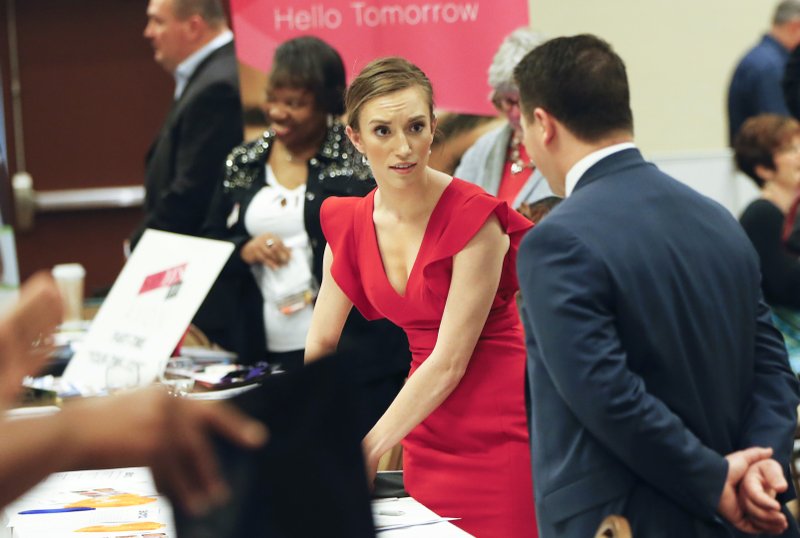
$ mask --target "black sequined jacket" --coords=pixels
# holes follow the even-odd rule
[[[266,184],[266,166],[274,138],[273,132],[267,131],[260,139],[235,148],[227,158],[224,182],[218,187],[205,228],[205,236],[234,242],[236,248],[219,281],[232,280],[236,289],[223,300],[237,299],[230,307],[234,310],[232,316],[245,312],[250,353],[260,348],[261,353],[266,349],[263,318],[263,300],[248,265],[241,259],[240,250],[251,238],[244,225],[244,216],[255,194]],[[322,277],[322,261],[326,243],[320,224],[320,210],[323,200],[330,196],[364,196],[376,187],[368,166],[346,137],[344,126],[337,122],[328,129],[327,136],[316,155],[308,161],[308,176],[304,207],[304,222],[313,254],[313,273],[320,282]],[[362,373],[368,377],[385,375],[389,372],[407,372],[410,362],[407,342],[402,331],[386,321],[366,322],[354,309],[343,333],[340,348],[354,345],[381,346],[374,356],[383,358],[365,366]],[[392,353],[392,348],[402,347],[402,353]],[[398,356],[383,361],[387,355]],[[222,292],[215,290],[216,296]]]
[[[304,222],[313,253],[313,274],[321,282],[323,252],[326,244],[321,229],[319,214],[322,201],[329,196],[363,196],[376,187],[369,168],[347,138],[343,126],[337,122],[330,128],[317,154],[308,161],[308,177],[304,207]],[[234,148],[227,158],[225,176],[221,191],[217,193],[212,207],[207,229],[209,236],[235,242],[236,249],[231,259],[246,266],[239,255],[241,248],[251,238],[244,226],[244,217],[248,207],[254,196],[266,184],[265,167],[270,153],[274,136],[271,131],[267,131],[257,140]],[[232,214],[239,217],[233,222],[227,221]]]

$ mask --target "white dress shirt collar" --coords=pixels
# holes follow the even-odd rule
[[[216,37],[188,57],[178,65],[174,73],[174,77],[176,83],[174,97],[175,100],[179,99],[186,87],[190,78],[200,63],[215,51],[233,40],[233,33],[229,30],[225,30]]]
[[[613,154],[627,149],[631,149],[636,147],[633,142],[625,142],[605,147],[587,155],[577,162],[573,166],[567,173],[565,183],[565,197],[570,196],[579,181],[588,170],[595,164],[607,157]]]

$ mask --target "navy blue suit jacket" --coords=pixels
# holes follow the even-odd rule
[[[569,197],[527,235],[520,248],[518,267],[524,301],[531,405],[533,476],[541,538],[591,537],[605,514],[621,513],[631,520],[634,536],[731,536],[735,533],[715,512],[728,468],[723,455],[750,446],[770,446],[787,470],[795,427],[799,391],[780,335],[771,325],[770,314],[761,297],[758,259],[743,231],[727,210],[646,163],[637,149],[627,149],[605,158],[589,169]]]

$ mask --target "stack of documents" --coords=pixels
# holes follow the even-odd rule
[[[170,502],[157,493],[150,471],[146,468],[123,468],[117,469],[55,473],[5,509],[3,520],[6,526],[4,535],[16,538],[57,538],[91,536],[97,538],[176,538]]]

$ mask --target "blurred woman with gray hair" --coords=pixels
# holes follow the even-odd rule
[[[489,193],[506,202],[529,218],[528,207],[533,203],[552,194],[546,181],[527,154],[522,143],[522,131],[520,122],[519,91],[513,79],[513,69],[527,53],[546,40],[543,35],[526,26],[515,30],[504,39],[494,57],[488,72],[488,82],[492,89],[491,100],[496,109],[508,120],[506,124],[483,135],[465,153],[454,175],[482,187]]]

